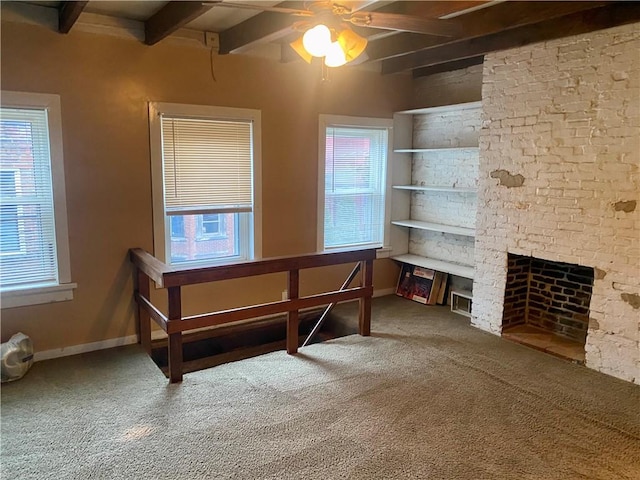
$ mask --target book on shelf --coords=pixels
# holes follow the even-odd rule
[[[441,288],[443,276],[443,272],[436,271],[434,277],[433,284],[428,300],[428,305],[434,305],[437,303],[437,299],[439,295],[439,292]]]
[[[428,304],[429,300],[432,295],[432,290],[434,283],[434,279],[436,272],[433,270],[407,264],[403,264],[398,283],[396,294],[423,304]]]
[[[396,295],[427,305],[445,304],[447,299],[446,294],[448,279],[448,274],[425,268],[408,264],[403,264],[400,274],[396,291]]]
[[[446,273],[441,274],[443,275],[442,281],[438,295],[437,302],[437,304],[442,305],[446,305],[447,303],[448,297],[447,293],[448,287],[448,281],[449,275],[450,274]]]

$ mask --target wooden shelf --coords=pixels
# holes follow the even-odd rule
[[[469,102],[464,103],[422,108],[414,109],[407,110],[398,112],[396,113],[403,114],[409,114],[414,115],[418,114],[439,113],[443,113],[469,109],[481,108],[483,102],[479,101]]]
[[[472,279],[474,278],[474,267],[420,256],[411,254],[404,254],[402,255],[392,256],[391,258],[396,261],[413,265],[438,271],[447,273],[465,278]]]
[[[475,229],[471,228],[447,225],[408,219],[406,220],[402,220],[392,221],[391,223],[395,225],[417,229],[439,232],[471,237],[475,237]]]
[[[473,239],[476,233],[475,229],[456,225],[474,225],[471,210],[447,212],[448,202],[462,202],[470,209],[475,209],[475,196],[478,191],[475,181],[477,174],[475,168],[478,163],[479,145],[475,134],[481,126],[480,115],[483,102],[478,101],[457,104],[405,110],[394,114],[395,160],[392,164],[394,175],[393,195],[395,207],[392,224],[400,228],[392,228],[391,235],[395,252],[408,252],[411,234],[415,234],[417,230],[436,232],[443,235],[430,234],[438,245],[416,249],[420,254],[391,255],[395,261],[447,273],[459,277],[474,280],[474,265],[455,263],[456,260],[473,263]],[[448,176],[429,176],[431,172],[423,171],[415,161],[424,162],[437,170],[440,163],[459,165],[464,158],[464,167]],[[420,205],[415,203],[418,199],[412,192],[431,193],[428,204]],[[431,123],[448,130],[437,135],[431,133],[426,125]],[[419,208],[421,213],[415,212],[416,217],[434,219],[430,222],[410,219],[412,208]],[[445,260],[421,256],[431,254]],[[448,192],[447,195],[434,195],[433,192]],[[448,193],[467,196],[453,197]],[[473,127],[473,131],[467,129],[466,124]],[[461,238],[455,238],[447,235],[455,235]],[[456,187],[453,183],[463,185]]]
[[[394,153],[420,153],[439,152],[454,151],[475,150],[479,150],[479,146],[458,146],[454,147],[442,147],[420,148],[402,148],[394,149]]]
[[[403,185],[395,185],[391,188],[402,190],[419,191],[439,191],[443,192],[466,193],[477,193],[477,189],[469,187],[461,187],[439,186],[435,186]]]

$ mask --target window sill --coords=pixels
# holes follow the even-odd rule
[[[27,288],[3,291],[0,295],[1,301],[0,305],[2,309],[49,303],[72,300],[73,298],[73,290],[78,287],[76,283],[69,283],[58,285]]]
[[[367,249],[369,248],[376,249],[376,259],[389,258],[391,257],[392,247],[390,246],[379,246],[377,245],[362,245],[348,246],[325,248],[322,252],[328,253],[338,251],[347,251],[351,249]]]
[[[217,241],[222,240],[226,240],[228,237],[228,235],[222,234],[211,234],[213,235],[206,236],[196,237],[195,241],[198,242]]]

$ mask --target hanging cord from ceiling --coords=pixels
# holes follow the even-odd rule
[[[215,73],[214,60],[214,47],[212,47],[210,51],[210,71],[213,82],[216,83],[217,81]]]

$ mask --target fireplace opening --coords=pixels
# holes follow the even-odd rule
[[[508,268],[502,325],[502,337],[518,342],[579,363],[584,363],[584,348],[588,329],[590,304],[594,278],[594,268],[511,254],[508,254]]]

